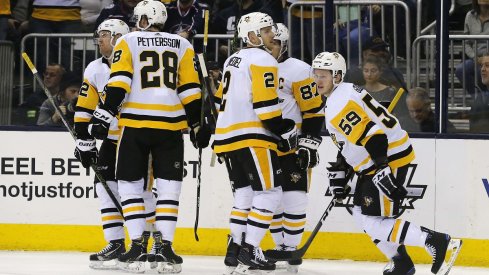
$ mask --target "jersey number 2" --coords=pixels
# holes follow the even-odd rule
[[[177,85],[177,77],[178,57],[176,53],[170,51],[166,51],[161,54],[161,60],[160,58],[160,54],[155,51],[143,51],[139,56],[139,62],[145,62],[150,61],[150,64],[143,67],[140,72],[141,74],[141,83],[142,89],[149,88],[153,88],[162,87],[161,78],[163,79],[163,83],[165,87],[175,90]],[[154,73],[158,72],[161,68],[160,64],[162,64],[162,77],[158,75],[150,77],[150,73]]]

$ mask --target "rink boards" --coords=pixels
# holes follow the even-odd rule
[[[67,132],[17,132],[3,132],[0,136],[0,234],[0,250],[65,250],[96,251],[104,245],[97,200],[93,188],[93,173],[83,168],[73,157],[74,143]],[[465,244],[457,263],[463,265],[489,266],[489,221],[487,212],[489,208],[489,163],[487,155],[489,151],[489,141],[452,139],[412,139],[416,157],[407,185],[409,196],[403,203],[404,212],[402,218],[464,239]],[[223,255],[228,231],[228,220],[233,198],[224,165],[210,166],[211,150],[205,148],[203,155],[199,232],[200,242],[194,240],[193,226],[195,221],[198,152],[186,138],[185,175],[180,204],[178,226],[175,242],[175,249],[183,254],[214,255]],[[359,230],[345,207],[338,207],[332,211],[306,256],[310,258],[346,259],[384,261],[383,257],[367,237]],[[328,185],[325,170],[326,162],[335,160],[336,148],[327,136],[320,147],[321,165],[313,170],[306,232],[313,229],[332,196],[325,196]],[[423,249],[409,249],[415,261],[426,263],[430,261]],[[263,245],[272,248],[271,238],[267,237]]]

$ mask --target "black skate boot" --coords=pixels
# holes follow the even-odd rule
[[[302,264],[302,258],[298,258],[300,259],[295,259],[287,261],[287,263],[286,268],[289,273],[298,273],[299,266]],[[293,251],[298,250],[296,249],[298,248],[294,247],[283,245],[283,251]]]
[[[143,244],[143,237],[136,239],[132,240],[132,242],[130,250],[123,254],[119,256],[118,260],[119,262],[119,267],[124,270],[129,272],[138,273],[143,273],[145,270],[145,264],[147,256],[147,252]]]
[[[445,258],[451,238],[448,234],[441,233],[422,227],[422,230],[428,234],[425,243],[425,248],[432,257],[432,264],[431,273],[437,274],[445,261]]]
[[[226,255],[224,261],[226,268],[224,275],[231,275],[234,271],[238,265],[238,260],[237,258],[239,253],[240,247],[239,245],[235,243],[231,235],[228,235],[227,250]]]
[[[408,255],[404,245],[400,245],[397,250],[398,254],[398,255],[393,257],[388,265],[384,268],[383,275],[411,275],[415,274],[415,268],[413,263],[409,255]]]
[[[121,254],[125,252],[124,239],[120,239],[118,240],[113,240],[108,243],[106,247],[99,252],[95,254],[90,255],[89,260],[90,258],[90,263],[89,267],[95,269],[117,269],[117,259]]]
[[[153,269],[157,268],[157,264],[155,256],[157,250],[161,248],[162,244],[162,236],[161,232],[157,231],[155,231],[151,234],[153,234],[153,244],[151,249],[149,253],[148,252],[147,260],[150,264],[150,268]]]
[[[183,263],[183,259],[180,256],[176,255],[172,247],[172,243],[166,240],[162,240],[161,246],[156,249],[155,260],[157,263],[157,269],[158,273],[169,274],[180,273],[182,269],[181,264]]]
[[[276,269],[276,265],[265,257],[261,248],[259,247],[255,247],[243,241],[243,244],[239,252],[238,257],[239,264],[235,270],[234,274],[248,275],[249,274],[262,274],[259,270],[264,271],[265,274],[271,272],[272,272]]]

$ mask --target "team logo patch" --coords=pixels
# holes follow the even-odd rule
[[[407,196],[403,199],[399,208],[399,213],[393,217],[397,218],[403,214],[405,210],[410,210],[415,209],[414,202],[420,199],[423,199],[428,185],[418,185],[411,183],[416,170],[418,164],[409,164],[407,173],[405,181],[403,184],[408,192]],[[354,205],[353,204],[353,198],[355,190],[354,185],[356,184],[357,176],[356,176],[348,183],[352,188],[350,193],[345,200],[341,203],[337,203],[334,207],[342,207],[346,208],[348,212],[352,213],[351,209]],[[328,196],[332,196],[330,189],[328,188],[325,195]],[[365,200],[360,203],[364,204]]]
[[[373,203],[373,199],[371,197],[367,196],[366,196],[362,198],[364,199],[363,200],[362,204],[366,207],[368,207]]]
[[[301,175],[299,173],[295,172],[294,172],[290,174],[291,178],[291,180],[290,178],[291,182],[298,183],[301,178]]]

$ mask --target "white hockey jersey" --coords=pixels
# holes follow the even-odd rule
[[[126,92],[126,99],[121,108],[119,125],[137,128],[151,128],[178,131],[188,127],[184,106],[201,98],[200,82],[194,63],[195,54],[192,45],[185,39],[180,36],[163,32],[145,32],[137,31],[125,35],[119,38],[115,47],[112,68],[108,87],[121,88]]]
[[[105,58],[102,57],[89,63],[84,72],[84,79],[77,102],[77,106],[74,118],[74,123],[88,123],[92,117],[95,109],[100,102],[100,98],[105,99],[105,93],[104,88],[109,79],[110,73],[110,66]],[[120,132],[118,125],[118,120],[116,117],[111,123],[107,138],[117,143]]]
[[[415,155],[408,134],[401,127],[397,119],[384,108],[381,104],[374,100],[368,92],[360,87],[350,83],[340,83],[327,99],[325,111],[326,119],[326,126],[334,143],[339,149],[349,165],[351,165],[356,172],[370,173],[374,171],[374,164],[367,151],[364,146],[371,137],[376,134],[385,133],[388,140],[388,150],[387,154],[390,168],[394,169],[408,164],[415,159]]]
[[[278,63],[270,54],[259,48],[245,48],[231,55],[224,64],[223,78],[215,96],[219,112],[214,139],[214,149],[215,153],[228,152],[247,147],[256,147],[269,148],[276,151],[278,139],[268,130],[264,126],[262,121],[282,118],[282,112],[279,103],[277,91],[278,85]]]

